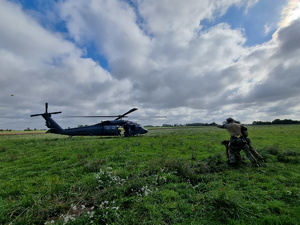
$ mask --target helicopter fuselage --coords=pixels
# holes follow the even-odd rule
[[[115,136],[120,135],[129,136],[133,136],[145,134],[149,131],[143,127],[143,126],[135,122],[122,120],[124,116],[138,109],[134,108],[123,115],[117,116],[117,119],[113,120],[101,121],[103,122],[93,125],[80,127],[76,128],[62,129],[51,117],[52,114],[57,114],[62,112],[56,112],[48,113],[48,103],[45,103],[45,113],[39,114],[34,114],[30,117],[38,116],[42,116],[46,121],[46,125],[49,129],[46,133],[54,133],[63,135],[67,135],[71,137],[74,136]],[[121,128],[123,128],[123,135]]]
[[[116,136],[120,135],[129,136],[134,136],[142,134],[145,134],[149,131],[139,124],[129,121],[118,121],[118,123],[110,123],[115,121],[105,121],[94,125],[86,126],[75,128],[73,128],[58,130],[54,128],[51,128],[47,131],[50,133],[55,133],[63,135],[74,136]],[[123,128],[123,130],[120,129]]]

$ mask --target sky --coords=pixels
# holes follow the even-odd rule
[[[49,103],[49,111],[62,111],[62,114],[53,115],[54,119],[64,128],[97,123],[102,119],[79,118],[65,118],[65,116],[83,115],[120,115],[135,107],[140,108],[128,118],[144,125],[149,125],[223,122],[226,118],[231,117],[246,124],[255,121],[272,121],[276,119],[287,119],[300,120],[300,0],[294,0],[108,0],[34,0],[0,0],[0,129],[46,129],[43,118],[39,117],[30,118],[30,114],[43,113],[45,101]],[[153,118],[158,115],[168,117],[164,119]]]

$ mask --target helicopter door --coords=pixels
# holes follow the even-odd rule
[[[135,135],[136,133],[136,125],[132,125],[131,127],[132,135]]]
[[[118,135],[118,129],[116,125],[104,125],[103,130],[104,134],[107,135]]]
[[[130,129],[130,125],[125,124],[124,127],[124,136],[130,136],[130,132],[131,134]]]

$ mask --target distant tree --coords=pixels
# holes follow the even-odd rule
[[[217,124],[214,122],[210,123],[196,123],[186,124],[186,126],[214,126]]]
[[[260,121],[253,121],[253,123],[251,124],[256,125],[268,125],[273,124],[271,122],[267,121],[266,122]]]
[[[276,120],[272,121],[272,124],[299,124],[299,121],[297,121],[289,119],[279,120],[281,119],[274,119]]]
[[[267,121],[266,122],[262,121],[253,121],[253,123],[251,124],[256,125],[271,125],[286,124],[300,124],[300,121],[288,119],[280,120],[281,119],[276,119],[271,122]]]
[[[282,124],[282,121],[280,119],[276,119],[272,121],[272,124]]]

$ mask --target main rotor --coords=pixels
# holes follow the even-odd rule
[[[67,116],[70,117],[85,117],[100,118],[115,118],[115,120],[121,120],[126,117],[127,117],[127,115],[139,109],[137,108],[132,108],[132,109],[125,113],[121,115],[111,116]]]

